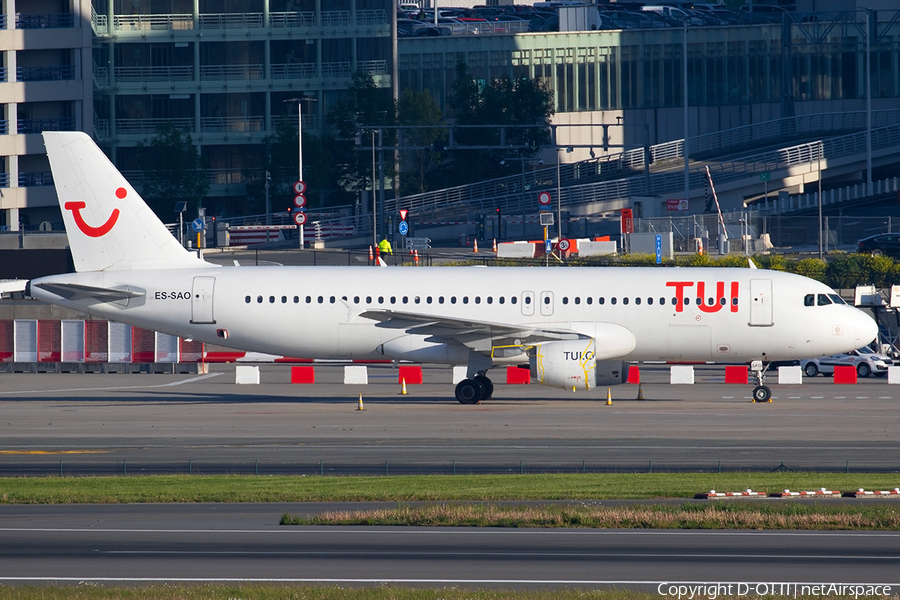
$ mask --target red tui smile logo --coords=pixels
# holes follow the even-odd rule
[[[72,211],[75,222],[78,227],[85,235],[96,238],[101,237],[109,232],[116,223],[120,213],[119,209],[113,209],[110,217],[103,225],[96,227],[87,224],[80,212],[82,208],[86,208],[86,203],[78,201],[79,202],[65,202],[64,209]],[[122,199],[126,198],[127,192],[124,188],[120,187],[115,191],[117,198]]]

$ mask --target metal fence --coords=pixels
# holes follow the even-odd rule
[[[728,252],[759,251],[766,248],[758,241],[765,234],[774,248],[789,248],[799,251],[818,252],[818,216],[806,217],[771,215],[754,211],[722,213],[729,242]],[[634,219],[635,231],[641,233],[672,233],[676,251],[693,251],[696,238],[708,238],[710,251],[718,251],[718,234],[720,227],[716,213],[678,217]],[[885,217],[830,216],[822,219],[823,251],[833,250],[854,251],[859,239],[872,235],[890,231],[894,228],[900,229],[900,219]],[[744,235],[750,240],[746,247],[741,243]]]

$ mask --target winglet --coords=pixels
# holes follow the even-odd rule
[[[752,269],[756,269],[758,268],[755,264],[752,258],[748,257],[749,268]]]
[[[87,134],[80,132],[44,132],[43,137],[76,271],[90,271],[213,266],[182,247],[129,183]]]

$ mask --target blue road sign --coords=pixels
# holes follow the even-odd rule
[[[409,230],[409,226],[407,222],[402,220],[399,224],[398,228],[399,232],[402,236],[407,234]]]
[[[202,232],[205,228],[205,222],[203,218],[198,217],[191,222],[191,227],[194,232]]]
[[[655,236],[655,240],[656,262],[657,264],[661,263],[662,253],[662,237],[659,233]]]

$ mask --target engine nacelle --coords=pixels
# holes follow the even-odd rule
[[[625,363],[621,361],[597,361],[596,341],[592,338],[588,339],[549,342],[535,346],[530,359],[531,377],[541,384],[564,389],[589,390],[598,385],[611,385],[623,383],[626,375]]]

